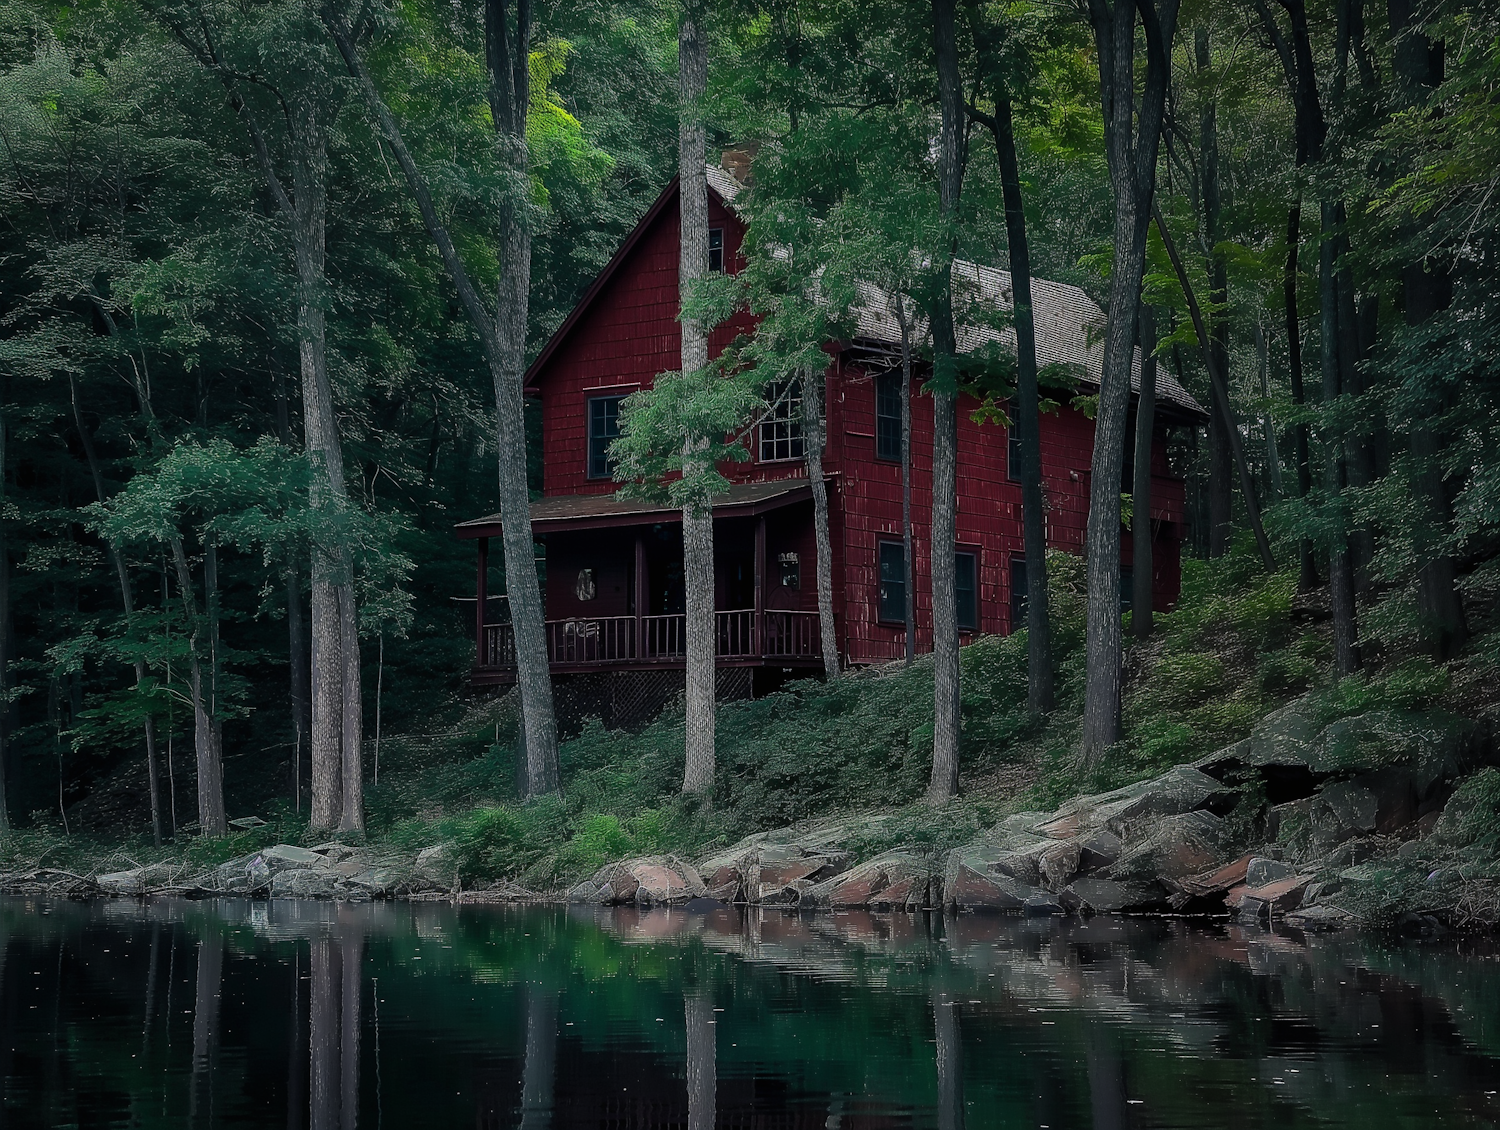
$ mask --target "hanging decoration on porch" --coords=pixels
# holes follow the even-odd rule
[[[782,587],[794,589],[800,588],[800,560],[798,552],[783,552],[778,555],[780,582]]]
[[[575,589],[576,598],[581,602],[590,601],[596,597],[596,586],[593,569],[589,568],[579,569]]]

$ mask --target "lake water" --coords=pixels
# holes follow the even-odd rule
[[[959,1130],[987,1127],[1492,1127],[1500,1124],[1500,969],[1492,943],[1403,944],[1367,938],[1303,939],[1240,928],[1101,918],[1085,923],[1005,918],[849,914],[814,918],[724,909],[707,913],[271,902],[68,903],[12,898],[0,903],[0,1126],[357,1128],[561,1126],[859,1130],[907,1126]]]

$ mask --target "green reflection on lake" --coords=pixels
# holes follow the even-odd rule
[[[1489,944],[1401,945],[1363,937],[1312,940],[1180,922],[1097,918],[1085,923],[1007,918],[856,914],[810,917],[722,908],[706,913],[221,901],[86,904],[0,899],[0,1126],[270,1126],[329,1130],[359,1127],[794,1126],[834,1130],[910,1125],[956,1130],[995,1127],[1485,1127],[1500,1123],[1500,967]]]

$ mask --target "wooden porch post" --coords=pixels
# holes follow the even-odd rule
[[[646,656],[646,645],[644,619],[648,597],[647,561],[644,538],[639,532],[635,538],[634,615],[635,620],[636,660],[643,660]]]
[[[766,524],[765,517],[762,513],[757,519],[754,540],[754,636],[753,651],[758,656],[764,655],[764,617],[765,599],[764,590],[766,543]]]
[[[477,540],[477,567],[475,631],[476,635],[476,666],[487,666],[485,632],[488,591],[488,566],[489,538],[480,536]]]

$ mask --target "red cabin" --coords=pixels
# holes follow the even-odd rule
[[[617,497],[607,452],[622,398],[681,365],[678,308],[678,193],[675,181],[665,189],[530,368],[525,383],[542,408],[543,497],[532,504],[533,535],[545,546],[546,634],[554,673],[580,709],[619,725],[651,712],[682,685],[684,638],[680,517],[677,511]],[[720,693],[725,698],[764,692],[791,674],[821,670],[812,507],[795,397],[789,397],[748,436],[751,459],[722,468],[733,485],[714,507]],[[880,295],[863,314],[856,339],[830,348],[826,416],[835,619],[845,663],[864,666],[904,655],[904,578],[901,550],[899,332]],[[1026,589],[1019,483],[1010,476],[1010,437],[1001,425],[973,421],[975,402],[960,404],[958,493],[959,613],[963,636],[1009,633],[1017,623]],[[1094,425],[1081,412],[1065,407],[1041,417],[1041,440],[1049,546],[1081,553],[1088,503]],[[1168,429],[1203,422],[1205,412],[1178,383],[1159,369],[1152,505],[1155,607],[1169,609],[1177,597],[1185,488],[1166,463]],[[1085,386],[1099,382],[1104,312],[1078,288],[1038,279],[1033,283],[1039,362],[1072,365]],[[912,399],[912,500],[918,649],[931,650],[929,556],[932,401],[918,392]],[[503,600],[488,592],[488,538],[500,536],[499,517],[462,522],[457,535],[477,540],[479,553],[476,685],[513,682],[515,658]],[[734,271],[744,227],[732,205],[740,185],[728,172],[709,167],[711,267]],[[1009,273],[960,261],[953,272],[968,309],[983,303],[1008,311],[1011,301]],[[961,324],[960,349],[970,350],[988,336],[1014,347],[1011,331]],[[738,318],[714,331],[714,353],[754,323]]]

